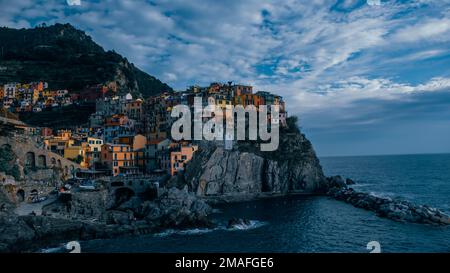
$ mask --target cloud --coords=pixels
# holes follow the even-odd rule
[[[422,22],[420,22],[410,26],[407,26],[401,29],[394,34],[393,39],[396,42],[406,43],[413,42],[417,42],[421,41],[427,43],[435,41],[441,42],[450,40],[450,19],[446,18],[438,19],[432,18]]]
[[[66,1],[50,0],[20,0],[12,1],[0,0],[3,9],[0,24],[15,27],[29,27],[41,23],[68,22],[84,30],[106,49],[114,49],[144,70],[181,90],[192,84],[207,84],[213,81],[231,81],[255,85],[256,89],[272,91],[284,96],[288,103],[288,110],[293,114],[301,114],[304,125],[317,129],[316,123],[333,127],[333,122],[349,130],[383,123],[386,119],[382,110],[387,105],[396,105],[399,109],[421,95],[428,92],[431,96],[447,92],[449,86],[450,70],[447,65],[449,60],[450,0],[382,1],[382,5],[369,5],[364,0],[316,0],[312,1],[288,0],[274,2],[254,0],[241,1],[237,0],[224,1],[206,0],[200,1],[168,0],[123,0],[83,1],[81,6],[68,6]],[[430,108],[439,101],[429,100]]]

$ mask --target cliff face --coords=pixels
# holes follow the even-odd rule
[[[238,143],[231,152],[213,144],[202,144],[199,150],[187,167],[183,179],[198,196],[209,197],[213,199],[228,201],[234,201],[247,200],[268,195],[278,194],[282,195],[294,193],[322,193],[327,187],[327,183],[318,159],[311,144],[297,128],[295,122],[290,121],[290,129],[281,130],[279,150],[272,152],[260,152],[258,144],[246,142]]]

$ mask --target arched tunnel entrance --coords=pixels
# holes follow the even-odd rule
[[[44,155],[39,155],[38,158],[38,167],[41,168],[46,168],[47,166],[46,160],[46,156]]]
[[[26,155],[25,162],[25,166],[29,168],[34,168],[36,167],[35,160],[35,156],[34,152],[27,152]]]
[[[22,202],[25,201],[25,191],[23,189],[19,189],[16,194],[16,197],[18,202]]]
[[[53,156],[50,161],[51,161],[51,167],[53,167],[51,168],[56,167],[56,160]]]

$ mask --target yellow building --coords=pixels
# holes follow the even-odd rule
[[[216,106],[220,107],[222,110],[226,109],[227,105],[232,107],[233,103],[234,102],[225,95],[216,95],[215,98],[215,102]]]
[[[69,146],[64,149],[64,158],[68,159],[73,160],[78,158],[78,156],[82,156],[83,155],[83,151],[82,146]]]

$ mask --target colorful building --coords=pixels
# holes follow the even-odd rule
[[[126,101],[124,102],[122,108],[122,113],[123,113],[129,117],[129,118],[137,120],[141,120],[142,116],[143,101],[140,99],[136,99],[138,100],[134,100]]]
[[[170,153],[169,149],[171,142],[169,139],[159,138],[161,139],[156,139],[148,140],[144,149],[145,169],[148,173],[149,172],[159,169],[169,171],[170,169]]]
[[[82,164],[82,166],[88,168],[101,161],[101,153],[102,145],[104,144],[103,140],[98,138],[88,137],[83,150],[84,150],[84,164]]]
[[[83,157],[83,150],[81,145],[72,145],[74,146],[69,146],[64,148],[64,158],[72,160],[77,160],[79,156]]]
[[[19,84],[17,83],[9,83],[4,85],[4,98],[10,99],[14,99],[16,98],[16,94]]]
[[[231,89],[233,93],[232,95],[234,96],[238,96],[242,95],[251,94],[253,93],[253,88],[252,86],[242,85],[233,85],[231,88]]]
[[[234,96],[234,105],[241,105],[245,108],[246,106],[253,105],[258,108],[260,105],[264,105],[264,100],[261,96],[254,94],[244,94],[240,95]]]
[[[122,173],[127,173],[131,169],[136,169],[135,164],[135,154],[130,145],[120,144],[103,144],[101,151],[101,161],[104,165],[106,167],[111,171],[113,176],[116,176]]]
[[[192,158],[194,154],[198,149],[198,146],[194,145],[189,145],[187,146],[181,146],[179,151],[173,152],[172,151],[170,155],[171,171],[171,176],[176,175],[179,171],[183,171],[185,166]]]

